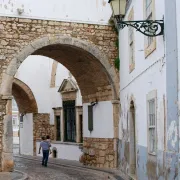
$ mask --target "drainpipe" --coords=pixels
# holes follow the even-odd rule
[[[179,127],[178,106],[178,54],[177,27],[176,4],[176,0],[165,0],[165,35],[166,57],[166,101],[167,105],[166,118],[166,125],[167,125],[166,129],[167,135],[166,146],[166,150],[164,154],[165,158],[165,167],[166,165],[165,172],[165,177],[168,179],[172,179],[176,177],[177,179],[178,171],[177,173],[178,167],[178,163],[179,141],[179,136],[178,138],[179,131]]]

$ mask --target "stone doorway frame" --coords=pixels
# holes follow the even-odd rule
[[[132,98],[130,102],[129,113],[128,117],[129,119],[129,128],[130,126],[129,135],[129,140],[130,138],[129,146],[129,150],[130,154],[129,158],[130,176],[134,177],[134,176],[136,177],[137,166],[136,163],[137,158],[136,147],[136,125],[135,110],[135,106],[134,101]]]

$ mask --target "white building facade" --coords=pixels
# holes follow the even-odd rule
[[[144,34],[137,32],[134,28],[130,27],[129,28],[125,28],[119,32],[120,56],[120,100],[121,104],[120,125],[120,168],[127,174],[138,179],[156,179],[158,175],[158,171],[156,171],[156,167],[161,167],[163,158],[164,144],[164,126],[165,116],[166,80],[165,47],[164,36],[159,36],[151,38],[143,35]],[[124,21],[142,20],[150,18],[159,20],[163,19],[164,13],[164,1],[162,0],[158,1],[155,0],[151,1],[130,1]]]
[[[33,1],[29,0],[23,1],[25,0],[13,0],[11,1],[5,0],[1,2],[0,11],[0,16],[13,17],[22,18],[50,20],[57,21],[71,22],[75,22],[91,24],[98,24],[107,25],[109,19],[111,15],[111,10],[107,0],[86,0],[86,3],[82,0],[75,1],[71,0],[66,1],[60,0],[53,0],[50,2],[47,0],[41,0],[37,2],[34,0]],[[76,7],[78,8],[73,8]]]
[[[121,107],[119,131],[119,161],[120,169],[127,175],[133,178],[141,180],[150,179],[178,179],[179,175],[179,167],[178,163],[179,145],[178,135],[179,129],[178,111],[179,107],[178,89],[179,71],[178,61],[179,57],[179,43],[180,41],[178,33],[179,25],[179,2],[165,0],[139,1],[130,0],[127,4],[124,21],[153,20],[160,20],[164,19],[164,23],[165,27],[163,35],[155,37],[148,37],[137,31],[133,28],[129,26],[119,31],[120,65],[120,101]]]

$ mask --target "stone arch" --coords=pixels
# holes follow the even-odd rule
[[[16,78],[14,78],[12,86],[12,94],[14,97],[17,103],[19,110],[20,113],[33,113],[38,112],[38,109],[36,101],[32,91],[31,90],[25,83],[20,80]]]
[[[5,96],[11,95],[13,79],[14,76],[21,63],[30,55],[41,55],[49,57],[61,63],[70,70],[76,79],[81,90],[83,98],[83,102],[88,102],[96,100],[118,100],[119,98],[118,94],[119,84],[119,80],[118,75],[115,70],[114,66],[110,65],[108,58],[104,53],[100,51],[99,47],[89,42],[87,42],[74,38],[66,36],[56,35],[50,35],[35,40],[29,44],[23,49],[17,55],[10,63],[7,69],[6,73],[3,74],[3,78],[1,86],[1,94]]]
[[[8,129],[6,124],[11,123],[11,115],[9,110],[11,106],[11,100],[14,77],[19,67],[24,60],[30,55],[40,55],[49,57],[59,62],[65,66],[72,74],[75,78],[81,91],[83,99],[83,103],[87,102],[98,101],[112,101],[113,105],[114,138],[117,140],[110,142],[117,146],[118,129],[119,95],[119,79],[118,74],[113,66],[111,61],[113,58],[113,52],[116,56],[116,51],[110,50],[110,53],[106,55],[102,50],[101,52],[102,46],[93,44],[91,41],[83,41],[79,39],[68,36],[56,35],[47,35],[43,37],[42,36],[30,42],[23,39],[22,47],[17,46],[21,49],[16,54],[12,54],[13,59],[12,59],[7,68],[3,73],[1,86],[0,91],[3,100],[7,101],[6,110],[6,114],[3,121],[5,122],[3,125],[4,131],[3,138],[6,140],[3,140],[2,161],[2,171],[11,171],[13,167],[12,148],[13,147],[9,148],[9,144],[12,145],[12,140],[11,133],[7,133],[6,132]],[[6,133],[10,136],[6,137]],[[0,159],[1,157],[1,150],[0,152]],[[84,39],[89,39],[85,37]]]

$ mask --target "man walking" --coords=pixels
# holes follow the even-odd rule
[[[45,137],[42,137],[42,140],[40,144],[39,151],[39,155],[42,147],[43,155],[42,162],[42,166],[43,164],[46,168],[47,166],[47,165],[49,154],[49,149],[51,146],[50,142],[47,141]]]

